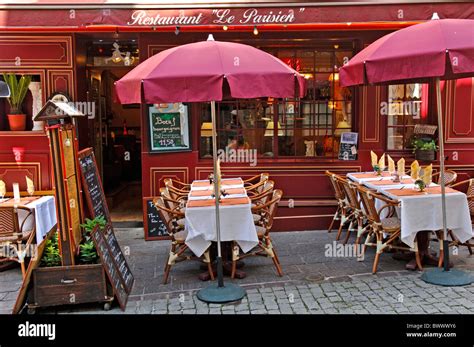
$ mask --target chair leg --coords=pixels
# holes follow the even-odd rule
[[[383,252],[382,247],[382,242],[381,238],[382,236],[377,233],[377,248],[375,257],[373,265],[372,273],[375,274],[377,271],[377,269],[381,253]]]
[[[354,218],[350,223],[348,228],[347,231],[346,236],[343,242],[344,246],[348,241],[350,236],[351,231],[354,230],[355,225],[358,223],[356,218]]]
[[[281,277],[283,276],[283,272],[282,271],[280,262],[275,249],[273,249],[274,257],[273,256],[273,261],[277,270],[279,276]]]
[[[328,229],[328,233],[331,233],[332,231],[333,226],[336,220],[340,220],[341,208],[339,205],[334,215],[330,225]]]
[[[343,227],[345,223],[344,224],[343,219],[341,219],[341,222],[339,227],[338,232],[336,236],[336,241],[339,241],[340,237],[341,236]]]
[[[231,278],[234,279],[235,277],[237,265],[237,262],[239,258],[239,254],[240,250],[239,251],[239,246],[234,243],[232,254],[232,261]]]
[[[167,264],[164,271],[164,275],[163,284],[167,284],[168,282],[168,280],[171,268],[171,265]]]

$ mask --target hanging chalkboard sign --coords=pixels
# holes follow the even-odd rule
[[[148,108],[149,115],[150,147],[151,152],[164,152],[190,150],[189,122],[188,117],[188,110],[187,106],[181,103],[170,103],[168,104],[159,104]]]
[[[143,200],[144,226],[145,234],[145,240],[151,240],[168,239],[169,237],[166,226],[161,219],[157,209],[153,203],[153,197],[144,197]]]
[[[134,282],[134,278],[130,270],[123,254],[117,242],[111,225],[107,224],[102,231],[97,225],[91,234],[91,235],[102,264],[113,289],[113,291],[122,310],[125,310],[126,304]]]
[[[104,217],[107,222],[111,222],[109,211],[107,205],[106,200],[97,166],[94,154],[92,148],[87,148],[78,153],[79,164],[81,171],[82,180],[88,206],[92,218],[100,216]]]
[[[357,153],[358,133],[352,132],[346,132],[341,134],[341,138],[340,142],[338,160],[357,160]]]

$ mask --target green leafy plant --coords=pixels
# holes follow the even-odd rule
[[[412,142],[413,148],[413,153],[417,150],[430,151],[437,151],[438,147],[434,139],[418,138],[414,138]]]
[[[426,184],[422,179],[418,179],[414,182],[415,186],[417,186],[421,192],[426,188]]]
[[[105,227],[106,223],[107,223],[104,217],[100,217],[96,217],[92,220],[87,218],[86,219],[84,224],[81,224],[84,230],[84,240],[79,246],[80,250],[79,255],[79,259],[81,263],[86,264],[96,264],[99,258],[93,241],[91,235],[91,233],[97,225],[101,228]]]
[[[10,109],[10,114],[22,114],[22,104],[27,93],[30,84],[33,76],[26,75],[22,75],[19,80],[15,73],[4,73],[3,78],[5,82],[8,86],[10,90],[10,97],[6,99],[9,101]]]
[[[46,243],[40,265],[44,267],[48,267],[59,266],[61,265],[61,259],[59,251],[58,238],[58,233],[55,233],[51,238],[46,241]]]

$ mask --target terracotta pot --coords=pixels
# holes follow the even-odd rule
[[[26,115],[24,114],[8,114],[7,117],[8,115],[9,126],[11,131],[24,131],[26,128]]]

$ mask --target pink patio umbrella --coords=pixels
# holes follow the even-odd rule
[[[217,150],[216,111],[215,102],[223,99],[225,84],[227,84],[232,98],[250,98],[267,97],[280,98],[295,97],[297,90],[302,98],[305,92],[303,76],[275,57],[254,47],[242,44],[215,41],[210,34],[208,40],[179,46],[161,52],[144,61],[118,81],[115,86],[118,98],[122,104],[141,103],[149,104],[179,102],[211,102],[214,175],[217,179]],[[224,286],[221,251],[219,211],[219,193],[218,180],[214,179],[214,190],[216,194],[216,229],[218,254],[217,259],[218,285],[206,288],[197,293],[200,299],[209,302],[223,302],[234,301],[243,297],[245,293],[240,287],[231,285]]]
[[[443,249],[445,250],[444,265],[444,273],[436,272],[429,274],[424,274],[424,279],[432,283],[445,285],[462,284],[468,284],[471,280],[459,271],[449,271],[449,244],[447,240],[445,186],[444,182],[445,160],[444,155],[443,130],[440,83],[441,79],[456,79],[474,76],[474,20],[456,19],[434,19],[438,16],[433,15],[433,20],[396,31],[379,39],[354,56],[345,66],[340,69],[340,85],[345,86],[351,86],[369,84],[388,84],[424,82],[434,83],[436,92],[438,123],[438,132],[440,152],[441,188],[444,240]]]

